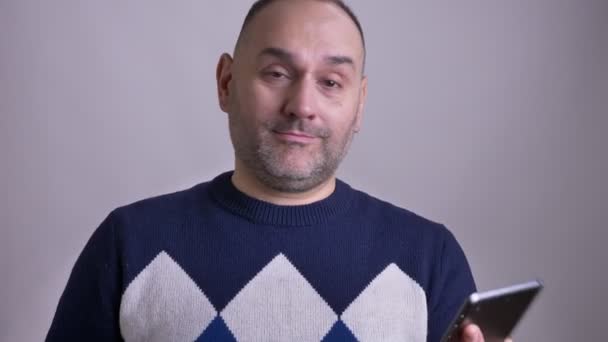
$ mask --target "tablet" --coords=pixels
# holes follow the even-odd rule
[[[496,342],[501,341],[510,336],[514,328],[524,314],[531,303],[544,286],[540,280],[536,280],[528,282],[483,292],[477,292],[472,294],[467,298],[442,338],[442,342],[459,341],[459,337],[462,327],[470,323],[478,325],[482,331],[486,342]]]

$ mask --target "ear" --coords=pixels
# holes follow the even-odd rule
[[[216,70],[216,76],[218,97],[220,108],[225,112],[229,112],[230,98],[230,83],[232,79],[232,71],[233,61],[232,57],[228,53],[223,53],[220,58]]]
[[[359,104],[358,102],[356,117],[354,126],[354,130],[355,132],[359,132],[361,127],[364,108],[366,102],[367,94],[367,85],[368,81],[367,76],[363,76],[362,80],[361,81],[361,86],[359,96]]]

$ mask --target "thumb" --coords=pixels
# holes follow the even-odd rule
[[[465,326],[462,333],[461,337],[461,341],[464,342],[484,342],[483,334],[478,326],[474,324],[470,324],[466,326]]]

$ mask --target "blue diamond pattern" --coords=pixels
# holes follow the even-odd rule
[[[229,329],[221,317],[217,316],[209,325],[197,339],[196,342],[228,341],[232,341],[237,342]]]
[[[357,340],[356,338],[345,324],[339,319],[333,326],[328,333],[322,340],[324,342],[345,342],[352,341],[356,342]]]

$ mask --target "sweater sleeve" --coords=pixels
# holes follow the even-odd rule
[[[434,282],[430,302],[428,342],[438,342],[453,319],[466,297],[476,291],[474,280],[470,268],[463,251],[451,232],[445,229],[445,232],[439,261],[435,266]]]
[[[111,213],[95,231],[87,243],[77,260],[69,278],[67,285],[61,297],[53,321],[45,341],[121,341],[118,315],[120,306],[121,278],[119,254],[113,215]]]

